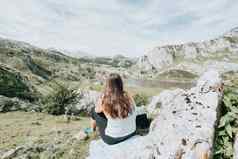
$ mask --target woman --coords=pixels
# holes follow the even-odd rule
[[[104,142],[110,145],[116,144],[121,142],[135,135],[136,131],[136,120],[135,103],[132,97],[130,97],[128,93],[124,91],[123,84],[121,77],[117,74],[110,74],[108,80],[107,78],[105,89],[99,101],[97,106],[92,111],[92,120],[91,127],[96,131],[96,125],[99,129],[99,132],[101,137]]]

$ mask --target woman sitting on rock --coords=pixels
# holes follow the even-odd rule
[[[116,144],[126,140],[136,134],[136,112],[135,110],[136,106],[134,101],[132,97],[125,91],[124,92],[123,83],[121,77],[117,74],[110,74],[108,79],[106,80],[106,84],[105,89],[101,97],[98,102],[98,105],[93,109],[91,114],[92,118],[91,125],[92,129],[95,131],[97,125],[101,137],[104,142],[110,145]]]

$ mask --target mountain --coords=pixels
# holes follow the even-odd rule
[[[62,52],[67,55],[75,58],[81,58],[85,57],[92,58],[95,56],[88,53],[81,51],[70,51],[63,49],[50,48],[48,49],[49,51]]]
[[[51,81],[62,82],[71,85],[76,83],[78,85],[87,81],[91,82],[102,78],[107,72],[119,72],[123,75],[125,71],[134,64],[134,61],[126,57],[121,56],[111,57],[94,57],[82,53],[80,57],[74,57],[68,56],[68,53],[63,50],[51,49],[44,49],[36,47],[30,44],[24,42],[0,38],[0,68],[5,65],[9,70],[13,69],[20,73],[23,77],[24,75],[32,85],[34,87],[42,94],[47,94],[48,90],[51,90]],[[0,89],[2,88],[0,83]],[[1,81],[1,75],[0,78]]]
[[[46,94],[51,90],[51,81],[64,82],[64,83],[73,82],[80,82],[85,79],[90,79],[95,77],[95,72],[91,66],[83,63],[78,59],[66,55],[62,52],[56,50],[42,49],[23,42],[6,39],[0,38],[0,67],[2,70],[4,65],[9,70],[14,70],[26,78],[37,91],[41,94]],[[0,88],[3,88],[4,84],[0,86]],[[1,75],[0,80],[4,77]]]
[[[184,67],[181,67],[182,62],[188,68],[193,66],[196,67],[195,64],[202,66],[204,64],[208,65],[214,62],[220,61],[232,63],[238,63],[238,27],[237,27],[219,37],[218,38],[202,42],[193,42],[177,45],[168,45],[154,48],[145,55],[139,58],[136,65],[141,71],[148,72],[153,71],[153,70],[158,72],[169,69],[169,68],[174,67],[184,69]],[[194,72],[201,72],[195,69]],[[179,67],[176,66],[180,65]]]

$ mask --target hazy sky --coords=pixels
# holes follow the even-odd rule
[[[25,41],[44,48],[52,47],[74,51],[78,50],[101,56],[106,55],[123,54],[129,56],[138,56],[144,54],[150,49],[156,46],[192,41],[197,41],[204,40],[216,37],[238,25],[238,0],[0,0],[0,36],[2,37]]]

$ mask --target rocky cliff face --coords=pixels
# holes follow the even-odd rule
[[[215,59],[225,61],[232,61],[235,56],[237,60],[238,54],[238,27],[237,27],[226,33],[224,35],[212,40],[196,43],[193,42],[179,45],[170,45],[159,47],[157,47],[148,52],[147,54],[143,56],[138,60],[137,65],[141,70],[150,71],[151,69],[155,69],[159,71],[168,67],[169,66],[175,65],[184,61],[192,61],[195,59],[201,59],[201,62],[205,61],[209,59]]]
[[[149,134],[146,136],[137,136],[117,145],[109,146],[102,142],[102,140],[93,141],[90,146],[90,154],[88,159],[102,159],[100,158],[109,159],[122,159],[120,158],[129,159],[140,159],[138,158],[148,159],[208,159],[212,154],[213,143],[215,127],[217,120],[219,108],[219,104],[222,92],[218,91],[222,82],[218,72],[213,70],[210,70],[203,75],[198,81],[196,86],[187,91],[180,89],[162,92],[157,98],[152,101],[148,108],[148,111],[156,116],[151,125]]]

